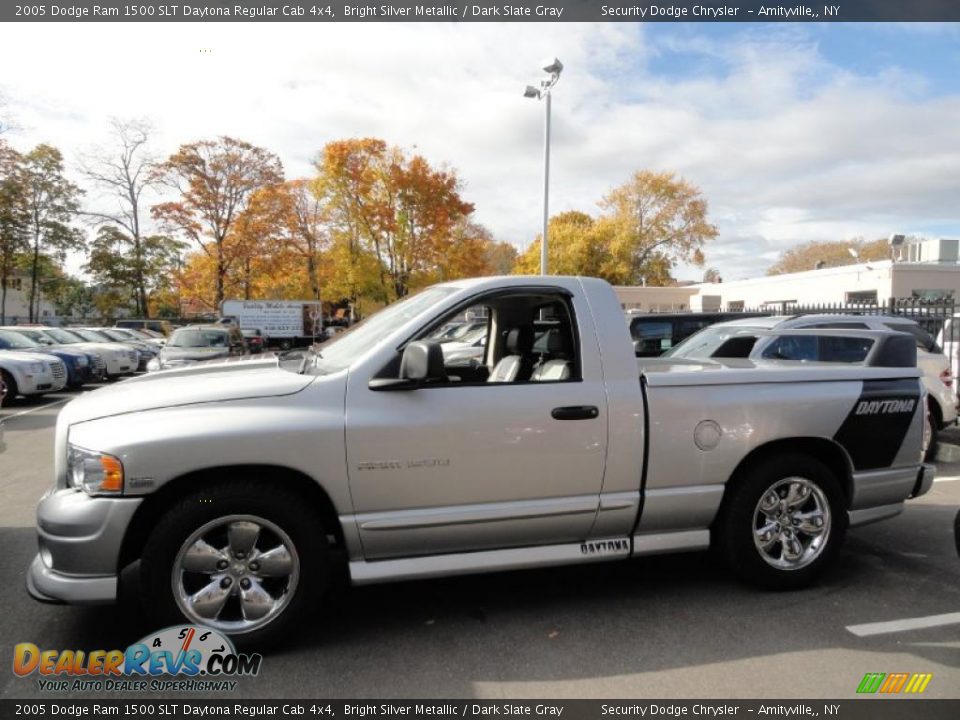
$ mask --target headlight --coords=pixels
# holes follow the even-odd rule
[[[160,364],[159,359],[155,358],[149,361],[145,369],[149,372],[160,370]]]
[[[69,484],[77,489],[81,489],[90,495],[114,495],[122,493],[124,484],[124,473],[121,461],[116,457],[101,453],[94,452],[69,444],[68,449],[67,475]]]
[[[31,372],[36,373],[40,373],[44,372],[45,368],[44,363],[40,362],[34,362],[29,364],[29,368]]]
[[[88,366],[88,359],[84,356],[80,356],[75,358],[75,366],[78,368],[82,368]]]

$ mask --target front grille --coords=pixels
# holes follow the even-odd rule
[[[50,362],[51,368],[52,376],[56,379],[60,380],[66,378],[66,369],[65,365],[61,362],[57,361],[57,362]]]
[[[127,354],[130,360],[137,361],[137,352],[134,350],[130,350]]]
[[[94,356],[93,367],[98,371],[105,370],[106,366],[104,359],[100,356]]]

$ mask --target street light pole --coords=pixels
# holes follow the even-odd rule
[[[527,86],[524,93],[524,97],[545,100],[544,152],[544,190],[540,274],[546,276],[548,268],[548,234],[549,212],[549,180],[551,129],[551,90],[559,80],[563,65],[559,59],[553,58],[544,62],[543,70],[551,76],[547,79],[541,81],[539,90],[532,86]]]
[[[544,143],[544,197],[540,271],[540,275],[547,275],[548,262],[547,257],[549,210],[549,180],[550,158],[551,116],[551,93],[547,91],[545,99],[545,120]]]

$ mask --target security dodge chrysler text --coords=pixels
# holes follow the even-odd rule
[[[318,349],[268,363],[229,363],[162,371],[86,394],[63,408],[56,428],[55,484],[38,507],[39,552],[28,571],[28,590],[37,599],[75,603],[113,602],[120,578],[139,572],[139,595],[156,623],[190,621],[251,642],[279,636],[294,618],[314,604],[340,562],[354,584],[621,558],[637,555],[701,549],[715,543],[737,575],[764,587],[791,588],[810,584],[837,553],[848,526],[897,515],[906,500],[929,490],[933,470],[921,464],[924,398],[912,338],[889,332],[872,366],[785,361],[667,362],[642,371],[611,286],[594,278],[510,277],[454,282],[429,288],[380,312]],[[487,320],[483,360],[446,367],[441,346],[427,338],[468,310]]]

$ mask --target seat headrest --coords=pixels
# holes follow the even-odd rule
[[[533,327],[529,325],[515,327],[509,331],[506,338],[506,349],[509,354],[516,355],[529,355],[532,351],[534,340],[534,332]]]
[[[558,329],[550,331],[547,341],[547,352],[552,356],[560,356],[565,357],[569,355],[571,351],[571,346],[568,334]]]

